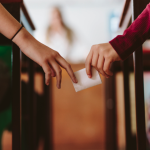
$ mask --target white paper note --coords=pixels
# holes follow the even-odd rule
[[[86,75],[86,70],[85,68],[74,73],[78,81],[78,83],[73,83],[73,85],[75,89],[76,92],[83,90],[88,88],[102,83],[100,76],[98,72],[95,68],[92,67],[92,78],[88,78],[87,73]]]

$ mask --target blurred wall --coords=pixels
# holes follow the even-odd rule
[[[36,26],[36,30],[34,34],[36,38],[42,42],[46,41],[45,40],[45,35],[46,29],[48,25],[50,22],[50,16],[51,10],[53,6],[60,6],[63,14],[63,17],[66,23],[75,33],[78,38],[87,45],[87,54],[92,45],[95,44],[107,42],[110,40],[109,21],[109,17],[113,10],[117,11],[121,14],[123,7],[124,0],[71,0],[24,0],[25,3],[32,18],[32,19]]]

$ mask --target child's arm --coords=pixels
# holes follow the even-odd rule
[[[86,67],[87,73],[90,77],[91,75],[91,65],[95,67],[101,74],[107,77],[111,76],[112,74],[109,69],[112,62],[120,60],[124,60],[131,54],[140,46],[145,42],[145,40],[149,38],[150,36],[150,4],[148,4],[146,8],[139,16],[131,25],[128,29],[125,30],[123,35],[120,35],[115,38],[108,43],[104,44],[101,44],[93,46],[87,58],[86,63]]]
[[[53,50],[39,42],[24,28],[23,27],[15,37],[14,37],[13,42],[17,44],[23,53],[40,65],[43,69],[45,73],[46,83],[48,85],[50,80],[50,76],[56,76],[57,80],[57,87],[60,88],[61,86],[61,70],[60,66],[64,68],[65,68],[72,80],[72,81],[76,83],[77,81],[75,77],[71,67],[59,54],[59,53]],[[6,9],[0,4],[0,33],[1,33],[5,36],[10,39],[15,35],[18,30],[20,29],[21,25],[16,19],[12,17]]]

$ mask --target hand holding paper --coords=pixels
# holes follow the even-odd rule
[[[102,83],[100,76],[97,70],[93,67],[92,68],[92,78],[88,78],[87,73],[86,75],[86,70],[85,68],[74,73],[78,81],[78,83],[73,83],[73,85],[75,89],[76,92],[80,91],[84,89],[87,89],[88,88]]]

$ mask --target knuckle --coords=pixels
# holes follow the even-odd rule
[[[47,58],[43,58],[41,62],[42,66],[43,67],[46,63],[47,65]]]
[[[62,56],[58,53],[60,52],[57,52],[57,56]]]
[[[105,54],[105,59],[108,59],[106,60],[110,62],[110,58],[111,59],[109,55],[110,54]]]
[[[107,54],[106,52],[105,57],[109,63],[112,61],[112,58],[110,54],[108,52]]]
[[[92,65],[92,66],[97,69],[97,65],[95,64]]]
[[[48,76],[51,75],[51,71],[49,69],[46,73]]]
[[[54,51],[53,56],[55,57],[59,56],[59,53],[56,51]]]
[[[69,64],[67,64],[67,68],[69,68],[70,70],[71,66],[70,64]]]
[[[95,45],[96,50],[97,49],[101,48],[101,45],[97,44],[99,45]]]
[[[104,72],[108,72],[110,70],[108,68],[104,68]]]
[[[94,50],[96,46],[94,45],[91,46],[91,51],[93,51]]]
[[[96,63],[92,63],[92,66],[97,68],[97,67]]]
[[[102,71],[102,67],[98,67],[96,68],[100,71]]]
[[[104,54],[104,49],[100,47],[99,50],[100,54]]]
[[[99,71],[100,74],[104,75],[104,72],[103,71]]]
[[[60,75],[62,72],[62,70],[60,69],[58,71]]]

